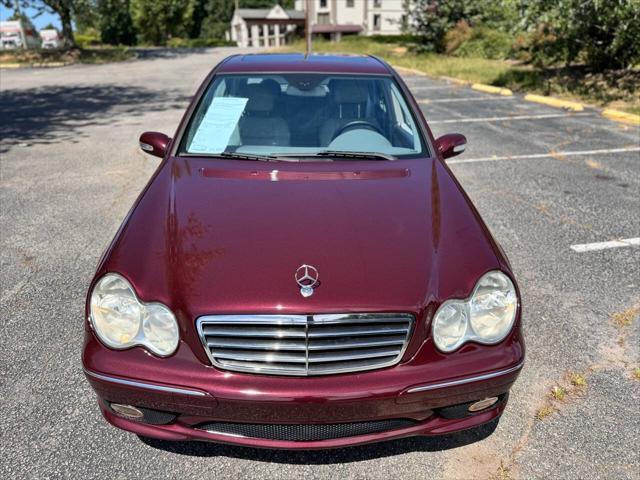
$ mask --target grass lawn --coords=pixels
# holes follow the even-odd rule
[[[419,70],[436,77],[446,76],[476,83],[483,83],[508,88],[515,91],[550,95],[604,107],[614,108],[640,115],[640,69],[590,74],[583,67],[557,68],[544,70],[507,60],[493,60],[482,58],[459,57],[434,54],[416,54],[399,44],[378,42],[366,37],[348,37],[339,42],[314,41],[313,51],[326,53],[333,52],[370,54],[382,57],[393,65]],[[304,51],[304,42],[301,41],[280,49],[280,51]]]
[[[22,66],[42,66],[64,64],[79,63],[96,64],[127,60],[136,56],[132,51],[125,47],[91,47],[86,49],[68,50],[55,49],[49,50],[5,50],[0,53],[0,67],[4,64],[18,64]]]

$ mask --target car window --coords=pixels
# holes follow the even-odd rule
[[[200,155],[213,155],[225,152],[266,155],[288,154],[313,155],[324,151],[361,152],[377,153],[398,158],[424,155],[424,142],[414,116],[402,93],[390,76],[364,75],[360,76],[321,74],[271,74],[217,75],[207,89],[189,122],[181,142],[181,153]]]

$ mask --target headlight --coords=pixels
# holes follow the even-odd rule
[[[493,344],[498,343],[504,339],[512,328],[515,318],[518,304],[518,300],[514,286],[510,278],[500,271],[492,271],[482,276],[477,283],[471,296],[465,300],[449,300],[443,303],[435,314],[432,327],[433,339],[438,349],[444,352],[452,352],[465,343],[471,341],[486,344]]]
[[[176,350],[179,339],[179,332],[175,317],[167,307],[159,303],[153,303],[145,304],[139,300],[131,285],[120,275],[110,273],[101,278],[95,286],[91,295],[90,307],[92,324],[99,339],[110,348],[123,349],[138,345],[143,347],[160,356],[168,356]]]

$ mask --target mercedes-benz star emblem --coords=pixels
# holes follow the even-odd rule
[[[318,286],[319,282],[318,280],[319,276],[318,271],[314,266],[304,264],[297,269],[295,275],[295,279],[300,288],[300,293],[304,298],[311,296],[314,292],[314,287]]]

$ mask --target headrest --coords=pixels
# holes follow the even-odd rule
[[[280,84],[275,80],[270,78],[266,78],[268,79],[263,79],[260,83],[260,85],[265,87],[274,97],[275,98],[277,98],[282,92]]]
[[[330,87],[336,102],[341,104],[346,103],[356,104],[365,102],[367,98],[367,92],[366,87],[362,85],[355,80],[335,80],[331,82]]]
[[[274,97],[267,87],[260,84],[249,84],[246,88],[245,93],[249,100],[247,103],[246,110],[250,112],[268,112],[272,110],[274,105]]]

